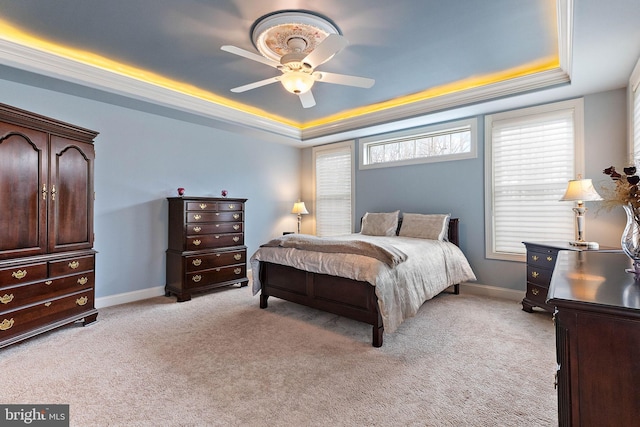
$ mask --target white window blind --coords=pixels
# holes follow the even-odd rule
[[[572,202],[560,202],[570,180],[576,178],[576,131],[575,108],[539,108],[529,109],[502,115],[487,116],[487,130],[490,158],[489,168],[488,221],[487,256],[491,258],[516,259],[526,252],[522,241],[570,241],[575,239],[575,215],[572,210]]]
[[[352,233],[352,203],[353,143],[342,143],[327,147],[319,147],[314,150],[315,164],[315,184],[316,198],[315,202],[316,216],[316,235],[321,236],[333,236]]]

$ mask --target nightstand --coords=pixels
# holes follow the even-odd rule
[[[526,295],[522,302],[522,309],[527,312],[533,312],[533,307],[539,307],[550,312],[554,313],[554,307],[546,303],[551,277],[555,266],[558,253],[561,250],[598,252],[616,252],[621,250],[619,248],[607,247],[602,246],[598,249],[589,249],[582,247],[572,245],[568,242],[523,242],[526,248],[527,254],[527,262],[526,266],[527,270]]]

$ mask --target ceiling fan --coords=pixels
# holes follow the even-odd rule
[[[222,50],[272,67],[282,71],[281,75],[258,81],[231,89],[235,94],[277,82],[281,83],[287,91],[299,96],[303,108],[310,108],[317,104],[310,89],[316,81],[320,82],[367,88],[372,87],[376,80],[368,78],[320,71],[316,71],[317,67],[326,62],[348,45],[348,41],[342,36],[334,25],[324,18],[306,11],[283,11],[268,15],[256,21],[252,28],[252,38],[256,47],[262,56],[234,46],[226,45],[221,47]]]

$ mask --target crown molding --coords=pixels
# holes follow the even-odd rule
[[[42,75],[142,101],[147,102],[230,124],[239,125],[297,140],[301,140],[301,133],[299,128],[237,109],[218,104],[211,101],[113,72],[9,41],[0,39],[0,62],[4,65]]]
[[[558,68],[480,87],[440,96],[409,104],[402,105],[391,109],[350,118],[329,124],[302,130],[302,140],[304,141],[372,126],[412,118],[418,116],[510,96],[538,90],[571,82],[569,76],[560,68]]]

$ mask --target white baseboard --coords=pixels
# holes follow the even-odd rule
[[[164,286],[159,286],[151,288],[103,297],[96,299],[95,303],[96,309],[133,302],[146,299],[164,295],[165,291]],[[465,283],[460,284],[461,293],[472,294],[516,301],[520,302],[524,297],[524,292],[515,290],[479,284]]]
[[[108,296],[106,297],[96,298],[95,305],[97,309],[146,299],[164,295],[165,294],[165,290],[164,286],[159,286],[157,287],[149,288],[141,290]]]
[[[470,283],[462,283],[460,286],[462,293],[493,297],[503,299],[511,300],[520,302],[525,297],[525,292],[516,290],[480,284]]]

